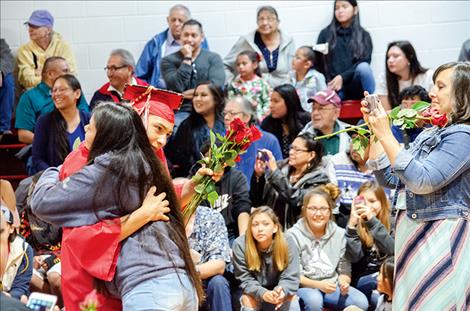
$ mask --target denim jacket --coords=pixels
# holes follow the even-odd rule
[[[386,156],[382,155],[378,160],[368,162],[369,167],[374,170],[378,181],[385,186],[406,190],[406,203],[407,215],[415,220],[428,221],[439,220],[449,218],[463,218],[470,221],[470,125],[457,124],[444,128],[434,127],[423,131],[411,145],[409,150],[403,149],[398,153],[393,168],[390,164]]]

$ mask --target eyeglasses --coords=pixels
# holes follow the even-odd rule
[[[107,72],[114,72],[118,70],[122,69],[128,66],[129,65],[124,65],[120,66],[110,66],[104,67],[104,70]]]
[[[231,117],[235,117],[235,116],[240,114],[244,114],[244,112],[237,112],[225,111],[222,113],[224,117],[226,116]]]
[[[315,214],[319,212],[322,214],[326,214],[330,209],[329,207],[320,207],[308,206],[306,207],[307,211],[311,212]]]
[[[58,88],[56,89],[52,89],[51,93],[54,94],[60,93],[64,93],[73,89],[69,88]]]
[[[294,146],[292,146],[291,145],[290,150],[296,153],[301,152],[309,152],[309,150],[305,149],[301,149]]]
[[[261,17],[263,18],[258,18],[257,21],[258,24],[261,24],[265,22],[271,23],[278,20],[277,19],[276,17]]]

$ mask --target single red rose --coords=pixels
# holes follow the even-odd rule
[[[447,115],[445,114],[441,115],[433,115],[431,120],[432,124],[436,126],[443,127],[447,125],[448,121]]]
[[[237,144],[242,144],[245,139],[246,137],[247,139],[247,133],[246,129],[244,130],[240,130],[237,132],[235,132],[235,135],[232,140],[233,141]]]
[[[262,136],[262,134],[260,130],[254,125],[253,124],[250,128],[251,135],[250,136],[250,141],[253,142],[260,139]]]

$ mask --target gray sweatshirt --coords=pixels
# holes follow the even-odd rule
[[[286,238],[288,244],[289,256],[289,263],[286,269],[281,272],[276,271],[272,259],[272,249],[262,253],[262,266],[260,272],[250,271],[248,269],[245,256],[245,234],[237,238],[233,244],[233,260],[235,277],[241,282],[241,286],[243,293],[254,297],[258,300],[262,301],[262,297],[264,293],[277,287],[281,287],[286,295],[292,295],[296,294],[300,283],[299,264],[299,257],[294,243],[291,238]]]
[[[137,209],[141,204],[136,186],[130,185],[127,193],[120,193],[126,203],[126,212],[119,211],[117,201],[113,189],[117,182],[116,178],[110,178],[100,185],[101,178],[110,162],[110,154],[105,154],[96,158],[93,164],[87,166],[63,181],[59,181],[59,169],[52,167],[47,169],[38,181],[33,194],[31,207],[34,214],[47,222],[65,227],[73,227],[91,225],[105,219],[120,217]],[[115,277],[112,283],[108,283],[108,288],[114,296],[122,296],[141,282],[171,273],[175,271],[183,272],[185,265],[177,246],[168,236],[170,223],[157,221],[149,223],[123,241],[117,264]],[[99,188],[98,207],[93,210],[95,191]],[[160,240],[156,235],[157,230],[164,238]]]
[[[304,219],[302,217],[294,226],[287,231],[287,235],[293,238],[298,248],[300,256],[300,269],[302,275],[310,279],[319,281],[324,280],[331,282],[336,282],[339,274],[351,275],[351,264],[345,258],[346,245],[345,230],[337,225],[336,223],[330,220],[327,226],[325,234],[319,239],[315,238],[309,229]]]

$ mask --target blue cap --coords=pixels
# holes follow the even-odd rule
[[[35,10],[31,15],[29,19],[25,24],[29,24],[29,25],[41,27],[43,26],[52,28],[54,23],[54,19],[50,12],[46,10]]]

